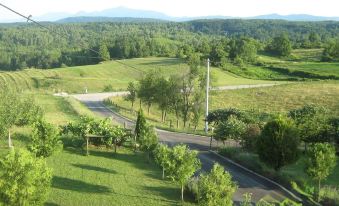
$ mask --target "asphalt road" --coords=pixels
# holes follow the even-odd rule
[[[287,198],[294,200],[298,200],[289,192],[268,180],[250,172],[225,159],[210,152],[210,138],[201,136],[179,133],[175,133],[157,129],[158,136],[161,141],[171,146],[181,143],[187,144],[192,149],[199,150],[199,157],[202,163],[202,170],[209,171],[215,162],[217,162],[223,166],[232,176],[234,181],[236,181],[238,185],[238,189],[233,197],[234,203],[239,203],[243,198],[243,194],[248,193],[252,193],[252,201],[256,202],[262,198],[266,198],[281,201]],[[91,110],[96,113],[105,117],[112,117],[117,122],[125,125],[130,128],[133,128],[134,122],[127,119],[113,112],[104,106],[102,102],[102,97],[106,95],[98,94],[89,94],[85,95],[75,95],[73,96],[82,102]],[[212,147],[216,147],[217,142],[213,141]],[[115,94],[115,96],[124,95],[122,94]]]

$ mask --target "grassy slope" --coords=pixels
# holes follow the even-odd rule
[[[291,72],[297,72],[299,71],[327,77],[332,76],[339,78],[339,63],[333,62],[334,63],[322,62],[320,61],[322,53],[322,49],[299,49],[293,51],[290,57],[279,58],[274,56],[270,56],[266,54],[262,54],[258,55],[258,60],[266,65],[278,68],[287,68]],[[246,77],[256,79],[274,79],[285,80],[291,78],[296,78],[300,79],[302,77],[295,76],[295,74],[288,74],[273,70],[260,66],[250,65],[246,65],[243,69],[233,65],[230,63],[226,65],[226,70],[233,71],[231,72]]]
[[[102,92],[106,85],[111,85],[114,90],[125,90],[129,81],[135,81],[141,78],[146,72],[154,70],[159,70],[163,75],[168,76],[175,74],[181,74],[188,70],[188,66],[181,60],[174,58],[163,58],[153,57],[151,58],[143,58],[124,60],[119,61],[120,63],[114,61],[110,62],[106,62],[96,65],[83,66],[64,68],[43,70],[29,69],[23,71],[11,72],[0,72],[0,85],[6,84],[19,90],[37,90],[55,92],[65,91],[71,93],[79,93],[84,92],[87,86],[89,92]],[[266,81],[252,80],[234,77],[234,76],[220,70],[215,67],[212,71],[212,75],[214,75],[216,80],[213,86],[218,86],[234,84],[250,84],[263,83]]]
[[[48,166],[53,168],[53,181],[47,205],[154,205],[176,205],[180,204],[180,191],[177,185],[170,182],[161,180],[161,170],[153,163],[148,163],[146,158],[143,153],[134,154],[127,149],[119,149],[117,156],[111,151],[105,150],[100,150],[92,148],[90,157],[84,156],[82,150],[69,147],[66,146],[64,150],[60,153],[48,158]],[[45,110],[45,117],[47,121],[57,125],[64,124],[70,121],[78,120],[79,116],[84,114],[94,116],[85,106],[73,99],[69,98],[65,99],[60,97],[56,97],[46,94],[28,93],[34,96],[35,101]],[[16,148],[25,147],[29,142],[30,128],[16,128],[16,132],[13,136],[13,142]],[[3,156],[8,152],[8,148],[4,147],[8,142],[2,137],[0,143],[0,155]],[[189,202],[184,205],[193,205]]]
[[[161,171],[153,164],[149,164],[143,154],[135,154],[127,150],[119,150],[116,156],[113,152],[104,150],[91,150],[90,156],[85,156],[80,151],[68,149],[66,151],[49,159],[49,165],[52,165],[54,170],[54,177],[52,185],[53,189],[47,202],[60,205],[161,205],[178,205],[180,202],[180,191],[177,186],[167,181],[161,180]],[[189,202],[184,205],[190,205]]]

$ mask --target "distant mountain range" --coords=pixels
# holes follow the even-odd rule
[[[132,21],[157,21],[161,20],[166,21],[178,21],[178,22],[194,20],[199,19],[275,19],[291,21],[339,21],[339,17],[327,17],[315,16],[304,14],[286,15],[272,14],[250,17],[242,17],[220,16],[208,16],[186,17],[172,17],[160,12],[145,10],[141,10],[133,9],[122,7],[118,7],[101,11],[93,12],[80,12],[75,14],[63,13],[52,13],[37,17],[32,17],[36,20],[41,21],[56,21],[62,23],[66,22],[70,23],[75,22],[103,22]]]

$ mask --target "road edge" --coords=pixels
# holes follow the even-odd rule
[[[247,168],[242,165],[235,162],[234,161],[219,154],[215,151],[211,150],[209,150],[210,153],[215,155],[224,160],[254,175],[263,179],[278,187],[282,190],[301,203],[304,202],[302,198],[299,197],[291,191],[282,185],[274,181]],[[136,122],[114,111],[103,103],[104,102],[100,102],[103,106],[111,112],[120,117],[130,122]],[[181,132],[174,132],[156,128],[159,132],[160,131],[171,133],[179,133]],[[209,137],[207,136],[198,135],[183,133],[181,133],[182,134],[190,135],[192,136]]]
[[[268,178],[253,171],[247,168],[242,165],[237,163],[232,160],[221,155],[215,151],[211,150],[209,150],[209,152],[236,166],[254,175],[266,180],[267,181],[277,186],[284,191],[294,198],[300,202],[304,202],[303,201],[300,197],[297,196],[291,191],[280,184]]]

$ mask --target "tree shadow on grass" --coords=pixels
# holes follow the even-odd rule
[[[116,192],[113,193],[116,195],[124,196],[128,198],[133,198],[144,199],[153,200],[161,202],[171,203],[173,203],[169,205],[178,205],[179,199],[178,200],[174,200],[166,199],[164,199],[168,197],[162,198],[153,198],[149,196],[144,196],[134,195],[124,194]],[[179,195],[178,197],[180,197]]]
[[[141,65],[154,66],[169,66],[178,65],[183,63],[185,62],[179,59],[173,58],[172,59],[168,59],[154,60],[150,62],[144,62],[140,63]]]
[[[79,180],[75,180],[67,178],[56,176],[54,176],[52,182],[52,187],[59,189],[75,191],[83,193],[111,193],[111,189],[105,186],[97,185],[84,182]]]
[[[143,188],[166,199],[165,200],[169,202],[181,202],[181,195],[179,185],[178,188],[162,187],[156,187],[148,186],[144,186]],[[194,197],[190,194],[187,194],[185,191],[184,198],[185,202],[194,203],[195,203]],[[163,200],[162,198],[161,200]]]
[[[112,174],[117,174],[117,172],[113,170],[105,168],[89,165],[81,164],[80,164],[71,164],[75,167],[81,168],[82,169],[95,171],[100,172]]]
[[[51,202],[48,202],[44,203],[44,206],[60,206],[58,204]]]

